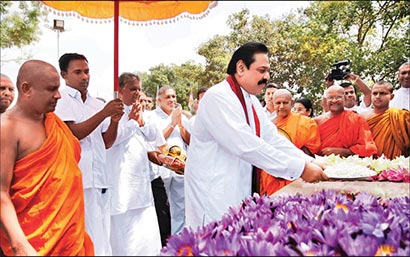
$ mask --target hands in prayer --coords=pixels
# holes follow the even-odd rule
[[[145,123],[144,122],[142,112],[142,105],[139,103],[134,103],[132,106],[132,108],[128,116],[129,116],[129,119],[133,119],[133,120],[137,121],[140,126],[144,126]]]

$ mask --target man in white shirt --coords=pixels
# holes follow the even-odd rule
[[[61,99],[58,101],[55,112],[68,126],[75,136],[80,140],[81,148],[81,158],[79,164],[80,169],[82,172],[82,179],[84,191],[85,217],[86,230],[89,234],[94,244],[95,255],[100,256],[112,255],[109,238],[110,234],[110,193],[107,173],[112,171],[106,170],[106,151],[114,142],[116,138],[118,123],[123,113],[123,104],[121,100],[115,99],[109,102],[104,107],[104,103],[89,94],[88,89],[90,76],[89,71],[88,62],[85,56],[75,53],[66,53],[60,57],[59,62],[60,70],[60,74],[65,81],[66,87],[61,90]]]
[[[158,91],[157,102],[158,104],[155,110],[151,111],[151,116],[162,130],[168,146],[178,145],[182,150],[187,151],[190,138],[190,134],[188,130],[189,124],[189,120],[182,113],[182,108],[177,103],[175,90],[169,86],[163,86]],[[165,167],[156,167],[159,168],[159,172],[165,186],[169,201],[171,218],[171,234],[175,234],[181,231],[185,223],[184,181],[184,175],[181,175]]]
[[[168,238],[171,234],[171,219],[170,210],[167,193],[166,192],[165,186],[160,174],[158,165],[151,165],[152,174],[151,175],[151,185],[158,222],[161,237],[161,241],[162,247],[166,246]],[[153,103],[152,97],[150,97],[145,93],[141,91],[139,100],[142,106],[144,122],[155,122],[156,119],[151,110],[152,106],[149,105]],[[148,146],[152,150],[158,149],[165,154],[166,148],[166,142],[161,130],[157,125],[157,127],[160,132],[156,140],[150,141]]]
[[[123,101],[125,114],[121,119],[119,123],[117,138],[113,145],[107,152],[107,165],[112,172],[110,178],[112,189],[111,220],[111,237],[112,255],[117,256],[152,256],[159,255],[161,247],[160,233],[151,185],[152,168],[148,156],[148,152],[153,155],[157,163],[166,161],[166,157],[158,151],[150,151],[147,142],[157,140],[159,145],[165,145],[165,140],[160,129],[153,123],[143,118],[143,107],[140,100],[141,82],[139,77],[135,74],[126,72],[119,77],[119,97]]]
[[[339,85],[344,88],[345,96],[345,101],[344,106],[345,110],[351,110],[356,112],[357,113],[361,113],[365,111],[369,110],[371,104],[370,99],[371,95],[371,91],[369,87],[361,80],[360,79],[360,83],[364,84],[365,87],[364,94],[360,102],[360,105],[358,102],[356,90],[355,86],[350,82],[344,82]],[[358,81],[359,76],[355,75],[353,76],[357,76],[356,82],[357,81]],[[352,77],[352,74],[347,75]],[[362,88],[364,88],[363,85]]]
[[[202,88],[200,88],[197,93],[197,97],[194,101],[194,105],[193,107],[195,114],[189,119],[190,127],[191,129],[194,125],[194,124],[196,116],[197,110],[198,112],[199,103],[202,98],[208,89],[209,88],[204,87]]]
[[[390,103],[390,107],[396,107],[396,108],[409,110],[410,104],[410,62],[405,62],[399,67],[398,74],[398,79],[400,86],[400,88],[394,91],[394,97],[391,101]]]
[[[277,84],[273,83],[269,83],[266,87],[265,89],[264,98],[265,104],[264,109],[267,116],[270,121],[272,121],[276,118],[277,114],[275,110],[273,99],[273,95],[277,89],[281,89],[280,88]]]
[[[292,180],[300,177],[306,181],[311,182],[329,179],[323,172],[324,165],[311,157],[305,154],[284,137],[279,134],[274,124],[267,118],[257,96],[266,85],[269,80],[269,74],[270,68],[267,48],[264,44],[251,42],[243,45],[235,51],[228,66],[228,78],[220,83],[211,87],[201,101],[194,127],[192,132],[185,171],[185,188],[186,226],[197,227],[219,219],[227,212],[229,207],[239,205],[243,199],[258,189],[258,175],[255,180],[255,188],[252,184],[254,166],[267,172],[272,175]]]

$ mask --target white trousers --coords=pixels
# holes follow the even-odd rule
[[[157,217],[155,207],[154,205],[148,207],[130,210],[122,214],[114,215],[111,216],[111,243],[113,256],[159,256],[162,245]]]
[[[88,188],[84,189],[85,217],[85,224],[86,230],[90,236],[94,244],[94,248],[95,256],[111,256],[112,252],[110,242],[110,207],[111,193],[109,189],[103,194],[101,188]]]
[[[177,234],[182,230],[185,225],[185,205],[184,182],[184,176],[175,173],[170,176],[163,179],[164,184],[168,198],[170,207],[171,225],[171,234]]]

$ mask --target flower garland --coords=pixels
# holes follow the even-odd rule
[[[309,196],[297,195],[269,197],[255,194],[243,200],[241,205],[230,208],[228,213],[219,220],[199,228],[195,231],[191,228],[184,228],[181,233],[170,237],[167,244],[161,251],[161,256],[197,256],[201,255],[210,256],[304,256],[308,255],[313,256],[410,256],[410,198],[406,196],[389,199],[381,199],[367,193],[350,194],[328,190],[324,190]]]

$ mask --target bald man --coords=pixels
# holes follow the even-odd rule
[[[294,103],[291,93],[286,89],[277,89],[273,94],[273,99],[272,99],[274,110],[277,115],[273,121],[276,125],[279,132],[286,136],[295,146],[303,151],[307,154],[313,157],[318,151],[320,147],[320,138],[317,125],[313,119],[291,111]],[[291,182],[292,181],[273,176],[263,171],[261,175],[260,184],[260,194],[265,194],[270,195]]]
[[[78,164],[81,150],[79,142],[70,131],[66,124],[57,117],[53,112],[60,97],[59,91],[60,83],[59,75],[56,69],[48,63],[38,60],[29,60],[22,65],[18,73],[17,81],[18,97],[16,105],[1,116],[1,181],[1,229],[0,234],[1,248],[5,255],[27,256],[42,255],[46,256],[53,255],[65,256],[78,255],[94,255],[93,244],[85,231],[84,216],[84,203],[81,173]]]
[[[343,157],[347,157],[351,155],[357,155],[361,157],[366,157],[371,156],[377,153],[377,149],[368,125],[365,119],[355,112],[349,110],[345,110],[344,106],[345,98],[345,91],[343,87],[337,85],[333,85],[327,89],[327,100],[326,104],[329,111],[321,115],[314,118],[314,119],[318,125],[321,143],[321,146],[319,152],[320,155],[329,155],[334,154]]]
[[[4,113],[9,106],[10,106],[14,99],[15,88],[10,78],[4,74],[1,74],[0,87],[0,113]]]
[[[384,155],[388,159],[392,160],[402,155],[406,157],[410,156],[410,111],[393,107],[389,107],[389,104],[394,97],[392,84],[386,81],[377,81],[372,88],[372,99],[373,109],[360,114],[365,118],[368,123],[378,150],[378,156]]]

